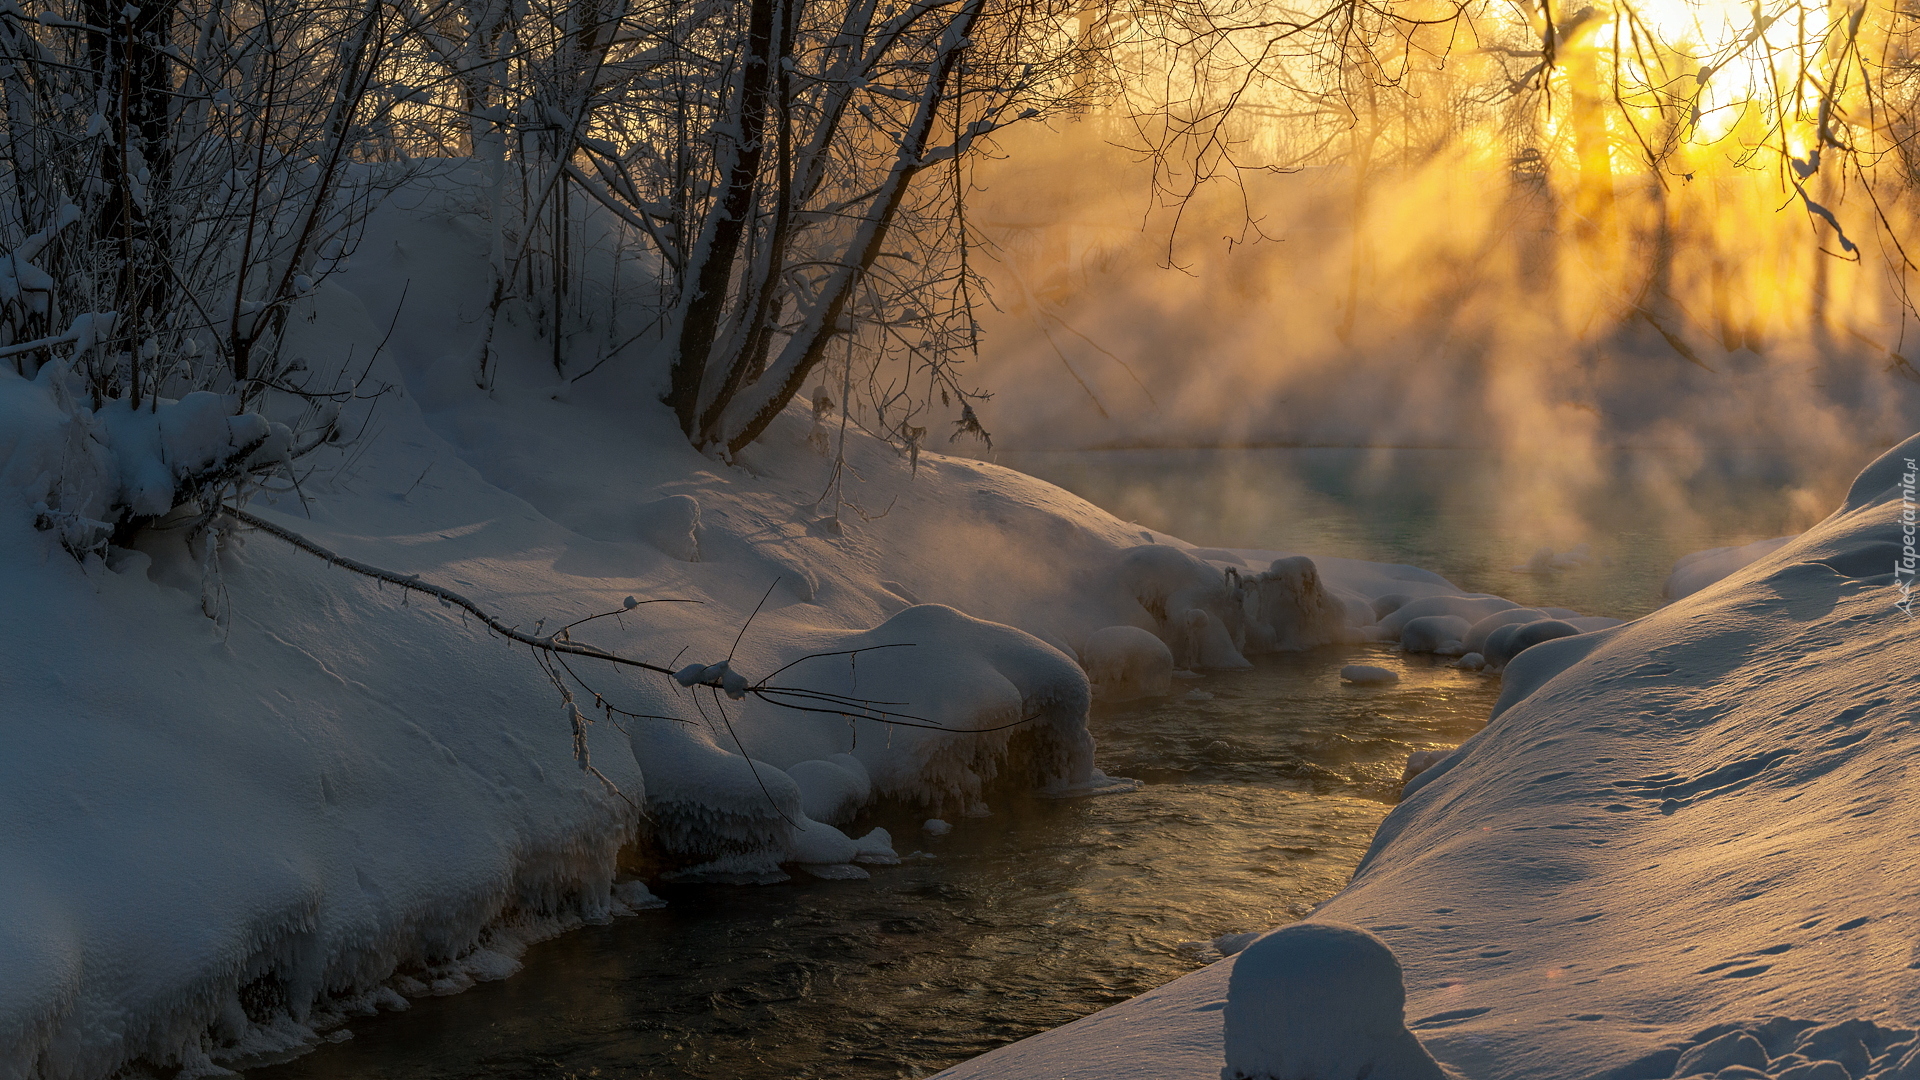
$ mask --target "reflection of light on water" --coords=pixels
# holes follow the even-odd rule
[[[1066,802],[995,795],[990,817],[957,821],[945,837],[923,832],[924,813],[890,810],[854,827],[886,826],[907,860],[862,882],[797,881],[769,887],[658,886],[669,907],[533,946],[520,975],[452,997],[420,999],[410,1011],[355,1023],[355,1037],[284,1065],[251,1072],[255,1080],[396,1080],[581,1075],[886,1078],[927,1073],[1138,994],[1219,957],[1203,943],[1224,933],[1259,930],[1295,919],[1342,887],[1372,837],[1410,750],[1457,743],[1481,725],[1498,684],[1442,667],[1411,664],[1397,687],[1376,691],[1340,686],[1338,665],[1354,658],[1399,665],[1388,649],[1372,646],[1263,659],[1254,669],[1206,676],[1208,699],[1135,702],[1098,710],[1091,719],[1103,770],[1149,781],[1138,793]]]

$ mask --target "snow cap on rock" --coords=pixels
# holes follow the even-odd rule
[[[1121,702],[1147,697],[1164,697],[1170,695],[1174,666],[1174,654],[1158,636],[1137,626],[1117,625],[1103,628],[1088,636],[1079,654],[1095,697],[1108,702]]]
[[[1301,922],[1267,933],[1238,954],[1231,976],[1224,1014],[1226,1063],[1221,1080],[1450,1080],[1450,1074],[1437,1063],[1404,1024],[1405,993],[1401,965],[1384,941],[1360,927],[1334,922]]]
[[[1346,682],[1361,685],[1374,685],[1399,682],[1399,675],[1389,669],[1372,665],[1349,664],[1342,667],[1340,677]]]

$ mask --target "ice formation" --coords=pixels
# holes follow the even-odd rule
[[[1215,549],[1184,550],[1165,544],[1143,545],[1122,553],[1114,577],[1121,589],[1149,614],[1180,669],[1248,667],[1247,655],[1280,651],[1297,651],[1357,637],[1355,628],[1370,611],[1370,601],[1357,591],[1328,585],[1315,562],[1306,556],[1286,556],[1268,560],[1268,569],[1252,576],[1239,572],[1248,562],[1240,555]],[[1201,551],[1232,556],[1212,559],[1227,566],[1215,567],[1199,558]]]

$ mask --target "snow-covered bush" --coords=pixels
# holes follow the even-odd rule
[[[227,492],[238,492],[260,475],[289,468],[294,448],[290,429],[244,408],[237,396],[198,391],[176,400],[150,396],[140,408],[123,398],[109,398],[90,408],[62,361],[44,365],[33,380],[0,370],[0,476],[23,497],[40,529],[53,532],[73,555],[104,554],[109,542],[126,540],[131,530],[189,505],[204,513]]]

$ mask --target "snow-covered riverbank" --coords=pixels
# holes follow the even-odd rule
[[[9,567],[0,605],[12,633],[0,684],[11,717],[0,764],[0,1075],[92,1078],[132,1065],[197,1073],[306,1045],[349,1016],[511,973],[525,941],[647,904],[647,890],[617,869],[630,844],[667,872],[756,881],[799,863],[838,877],[895,857],[885,834],[851,838],[833,827],[872,797],[920,802],[932,813],[965,814],[1008,779],[1066,796],[1129,788],[1094,770],[1085,723],[1089,686],[1073,656],[1097,629],[1129,625],[1165,641],[1146,664],[1235,665],[1259,649],[1303,647],[1357,633],[1380,596],[1458,593],[1432,573],[1335,559],[1275,566],[1139,529],[1049,485],[995,466],[923,453],[917,461],[857,432],[823,439],[811,412],[796,408],[730,466],[690,450],[644,380],[557,393],[532,335],[490,393],[474,388],[468,344],[481,283],[476,236],[446,218],[415,216],[383,241],[391,254],[322,289],[292,325],[309,371],[371,369],[344,422],[356,434],[295,488],[256,498],[249,510],[336,553],[459,592],[509,624],[537,634],[604,611],[575,638],[668,667],[720,661],[755,679],[813,653],[901,646],[801,662],[781,683],[866,699],[945,732],[685,693],[671,680],[573,659],[580,682],[494,635],[463,611],[344,570],[258,531],[225,528],[217,555],[186,521],[81,564],[34,524],[40,503],[77,512],[87,491],[166,481],[207,440],[169,428],[171,411],[115,420],[61,386],[58,364],[31,380],[0,372],[0,564]],[[578,754],[558,683],[568,686],[588,725]],[[824,503],[837,461],[848,482]],[[626,598],[699,602],[623,606]]]
[[[1368,927],[1394,948],[1406,970],[1407,1021],[1438,1060],[1472,1080],[1604,1076],[1627,1080],[1683,1075],[1906,1078],[1920,1074],[1920,953],[1916,953],[1913,764],[1920,713],[1920,654],[1901,585],[1912,583],[1916,437],[1866,467],[1837,511],[1819,526],[1661,611],[1619,628],[1541,644],[1514,661],[1493,723],[1427,776],[1385,822],[1352,884],[1313,916]],[[945,1080],[1086,1077],[1214,1078],[1223,1066],[1222,1010],[1235,960],[1230,958],[1151,994],[941,1074]]]
[[[258,531],[227,529],[217,554],[192,529],[154,530],[106,558],[77,562],[33,522],[52,493],[162,479],[197,442],[159,420],[122,423],[65,394],[54,364],[36,382],[0,372],[0,613],[13,631],[0,685],[10,716],[0,768],[0,1075],[92,1079],[130,1066],[196,1074],[308,1044],[350,1016],[511,974],[527,940],[647,905],[647,888],[620,870],[622,848],[645,852],[651,871],[757,881],[800,865],[845,878],[896,857],[888,836],[838,831],[864,802],[881,797],[965,815],[1008,781],[1069,797],[1130,788],[1095,769],[1085,723],[1089,693],[1154,689],[1174,666],[1235,667],[1253,653],[1381,634],[1463,652],[1480,620],[1513,607],[1412,567],[1202,548],[1122,522],[1072,495],[1004,468],[894,448],[795,408],[730,465],[690,450],[645,378],[558,391],[530,332],[494,344],[523,358],[483,393],[471,376],[481,240],[452,217],[401,220],[344,283],[324,286],[294,323],[309,371],[370,369],[362,388],[388,390],[346,407],[351,438],[294,488],[254,500],[249,510],[334,552],[453,590],[534,635],[603,611],[574,638],[669,668],[726,661],[750,680],[792,666],[781,683],[871,701],[909,726],[714,694],[697,698],[656,674],[547,666],[459,610],[340,569]],[[1396,816],[1355,887],[1331,908],[1356,922],[1454,890],[1458,919],[1402,917],[1415,980],[1453,974],[1417,958],[1427,938],[1514,1005],[1448,1027],[1438,1052],[1480,1075],[1541,1075],[1498,1032],[1531,1016],[1527,969],[1497,963],[1562,939],[1484,922],[1592,851],[1537,856],[1484,840],[1506,813],[1564,846],[1635,825],[1653,846],[1716,787],[1650,797],[1721,766],[1642,717],[1663,753],[1606,749],[1630,733],[1560,732],[1552,702],[1586,702],[1570,674],[1519,706],[1472,749]],[[1636,629],[1537,644],[1508,674],[1514,686],[1537,684],[1551,657],[1621,658],[1623,694],[1665,692],[1668,710],[1699,710],[1643,653],[1694,649],[1692,612],[1727,610],[1732,640],[1829,619],[1816,573],[1771,599],[1710,588]],[[1611,756],[1626,811],[1585,811],[1570,753]],[[1875,661],[1765,668],[1794,677],[1740,702],[1780,701],[1845,669],[1855,688]],[[1675,1024],[1694,1014],[1674,1005],[1667,1020],[1590,1021],[1537,1047],[1606,1032],[1601,1061],[1648,1041],[1619,1024]],[[1857,632],[1822,631],[1839,651],[1865,641],[1899,647],[1862,587]],[[1735,577],[1746,581],[1822,541],[1815,532]],[[1534,621],[1544,636],[1586,628],[1551,610]],[[1615,920],[1689,917],[1680,902]],[[578,747],[562,686],[589,721]],[[1847,554],[1831,573],[1868,583]],[[1876,747],[1833,740],[1847,761]],[[1680,814],[1638,813],[1671,798]],[[1640,927],[1634,949],[1662,939]]]

